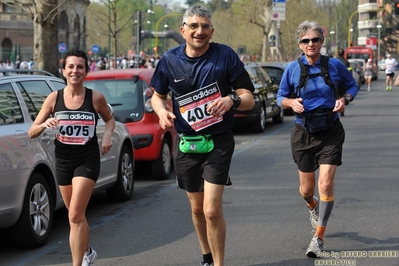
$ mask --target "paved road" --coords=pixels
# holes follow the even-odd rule
[[[398,153],[399,147],[399,87],[390,92],[385,92],[384,74],[380,71],[380,79],[372,83],[372,92],[367,92],[364,85],[355,101],[349,105],[342,121],[346,130],[343,165],[339,167],[335,184],[335,205],[326,231],[325,246],[325,258],[317,260],[307,258],[304,254],[312,236],[307,207],[299,195],[297,171],[290,154],[290,131],[293,125],[293,117],[286,117],[283,125],[274,125],[269,121],[265,133],[259,134],[236,132],[236,148],[231,169],[233,186],[226,188],[223,202],[227,225],[226,266],[264,266],[356,265],[369,266],[399,266],[399,211]],[[91,241],[99,256],[95,266],[121,265],[156,266],[197,266],[201,258],[199,246],[191,221],[189,206],[184,192],[176,188],[173,178],[160,182],[147,177],[148,172],[142,171],[135,185],[135,193],[132,200],[121,204],[109,203],[104,193],[93,196],[88,209],[88,219],[91,226]],[[8,245],[3,237],[0,241],[0,265],[55,265],[59,266],[72,265],[68,242],[68,225],[65,209],[57,212],[53,235],[43,248],[33,250],[19,249]]]

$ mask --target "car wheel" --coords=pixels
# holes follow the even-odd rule
[[[34,171],[28,183],[23,202],[23,206],[20,218],[17,222],[11,229],[10,233],[12,242],[16,245],[22,247],[35,248],[43,246],[47,241],[49,237],[52,225],[53,219],[54,204],[51,195],[49,186],[42,174],[35,172]]]
[[[260,104],[260,107],[258,112],[256,121],[252,124],[252,131],[256,133],[260,133],[264,131],[266,127],[266,113],[265,108],[263,104]]]
[[[118,174],[116,183],[110,188],[106,190],[107,195],[111,201],[115,201],[122,202],[131,199],[133,193],[134,185],[134,162],[132,153],[128,147],[124,145],[121,150],[118,166]]]
[[[274,124],[282,124],[284,120],[284,109],[280,107],[278,107],[279,109],[279,113],[272,118]]]
[[[172,163],[171,149],[166,139],[163,139],[161,147],[161,150],[159,158],[155,161],[151,163],[152,172],[155,177],[159,180],[165,180],[168,178],[171,171]]]

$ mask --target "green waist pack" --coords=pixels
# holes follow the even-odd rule
[[[213,140],[210,135],[195,135],[193,136],[183,135],[179,143],[179,148],[181,152],[186,153],[208,153],[213,150],[214,146],[214,144]]]

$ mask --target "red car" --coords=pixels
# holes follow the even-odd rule
[[[158,117],[153,110],[151,103],[151,98],[154,92],[149,86],[150,81],[155,69],[139,68],[131,68],[127,69],[105,70],[89,72],[84,84],[87,87],[99,91],[103,93],[108,103],[113,107],[115,120],[125,123],[129,130],[134,146],[134,158],[136,162],[151,162],[152,173],[157,179],[162,180],[167,179],[171,171],[172,163],[172,150],[176,136],[176,132],[174,129],[166,131],[160,127]],[[167,101],[168,108],[172,111],[172,100]]]

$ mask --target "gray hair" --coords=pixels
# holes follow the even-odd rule
[[[324,39],[323,30],[319,23],[318,23],[314,21],[309,22],[311,21],[306,20],[299,25],[296,31],[296,35],[295,36],[297,43],[299,43],[303,35],[305,35],[308,30],[315,31],[320,39],[324,42]]]
[[[186,10],[183,16],[183,23],[187,21],[189,17],[197,16],[201,17],[210,18],[212,24],[212,22],[211,11],[207,8],[203,6],[199,5],[193,5]]]

